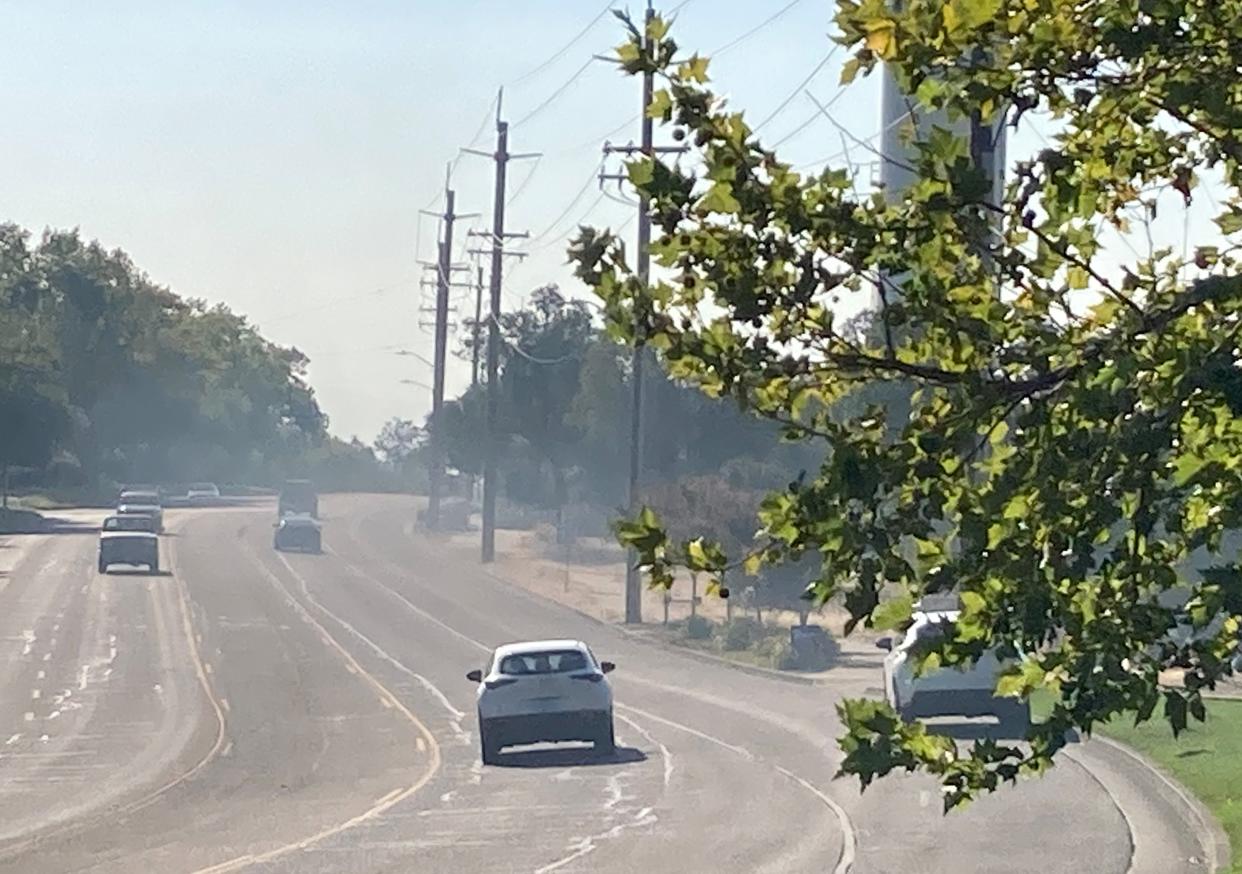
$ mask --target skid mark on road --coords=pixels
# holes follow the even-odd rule
[[[302,839],[260,853],[243,855],[221,863],[194,871],[193,874],[223,874],[273,860],[311,847],[320,842],[375,819],[397,804],[413,795],[429,782],[439,769],[441,762],[439,746],[429,729],[380,681],[362,667],[358,662],[294,596],[280,579],[259,558],[251,546],[247,546],[256,567],[302,620],[320,635],[326,645],[348,664],[356,669],[358,676],[407,719],[429,746],[430,762],[426,772],[414,783],[404,788],[398,788],[377,800],[371,807],[346,821],[334,824]],[[305,587],[305,581],[291,568],[294,574]]]

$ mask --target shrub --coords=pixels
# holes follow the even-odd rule
[[[695,640],[705,640],[711,638],[713,631],[713,623],[702,616],[696,615],[688,619],[686,625],[686,634],[687,638]]]
[[[795,667],[795,660],[793,651],[786,633],[782,631],[768,634],[756,645],[756,651],[767,665],[775,669],[788,670]]]
[[[761,630],[756,621],[749,618],[735,618],[723,626],[720,640],[722,648],[727,651],[738,651],[750,648]]]

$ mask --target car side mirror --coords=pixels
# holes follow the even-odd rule
[[[600,664],[601,673],[607,674],[616,670],[616,666],[613,662],[607,661],[602,661]]]
[[[886,651],[892,651],[893,647],[893,641],[891,637],[882,637],[875,642],[875,646],[879,649]]]
[[[481,683],[483,679],[483,671],[475,669],[466,674],[466,678],[471,681],[477,683]]]

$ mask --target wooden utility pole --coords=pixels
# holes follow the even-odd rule
[[[645,339],[640,332],[635,338],[631,361],[631,399],[629,467],[627,506],[631,518],[638,514],[641,497],[641,481],[643,461],[643,376],[645,352]],[[657,154],[686,152],[686,147],[654,147],[654,122],[649,113],[654,87],[654,75],[649,71],[643,75],[642,92],[641,138],[639,147],[604,145],[605,155],[617,153],[631,155],[635,153],[651,158]],[[637,275],[644,287],[649,283],[651,227],[650,199],[640,191],[637,239]],[[630,548],[627,558],[625,593],[625,623],[637,624],[642,622],[642,583],[637,564],[637,552]],[[655,15],[652,0],[648,0],[643,39],[648,40],[649,25]],[[601,174],[601,183],[610,180],[621,182],[628,178],[625,174]]]
[[[508,234],[505,230],[505,216],[508,161],[538,157],[537,153],[511,154],[508,150],[508,123],[502,120],[503,88],[497,99],[497,142],[495,152],[490,154],[467,148],[462,151],[493,159],[495,166],[495,183],[492,232],[484,235],[491,238],[490,307],[486,356],[487,397],[482,522],[481,560],[486,564],[495,560],[495,525],[496,515],[499,391],[498,380],[503,268],[504,257],[509,254],[504,248],[506,239],[528,236],[524,234]]]
[[[436,265],[436,293],[434,334],[432,420],[433,432],[431,436],[429,482],[429,495],[426,524],[429,529],[436,530],[440,524],[440,507],[443,488],[444,466],[443,447],[437,433],[443,409],[449,321],[451,278],[455,270],[464,268],[453,263],[454,224],[458,219],[468,217],[456,213],[455,191],[450,187],[449,177],[452,168],[450,163],[446,176],[444,213],[436,214],[443,224],[443,232],[439,241],[439,250]]]
[[[472,328],[472,387],[478,385],[479,375],[482,306],[484,286],[484,268],[480,263],[477,269],[475,312]]]

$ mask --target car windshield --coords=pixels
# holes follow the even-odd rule
[[[152,492],[126,492],[122,494],[120,499],[121,503],[136,505],[146,505],[150,506],[159,504],[159,494]]]
[[[514,676],[563,673],[585,670],[588,666],[588,660],[583,652],[576,650],[555,650],[553,651],[528,653],[509,655],[502,658],[499,667],[499,673]]]

